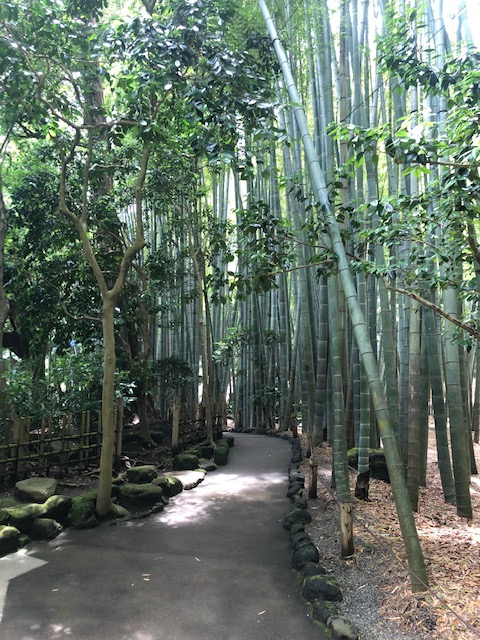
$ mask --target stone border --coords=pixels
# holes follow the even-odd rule
[[[201,443],[176,456],[172,460],[174,471],[158,472],[155,465],[140,465],[127,470],[118,482],[113,483],[114,512],[112,518],[100,521],[95,512],[97,490],[93,489],[73,497],[55,494],[57,482],[50,479],[36,478],[17,482],[15,489],[17,500],[8,498],[0,502],[0,557],[16,551],[34,541],[53,539],[66,529],[83,529],[115,525],[120,521],[145,518],[162,511],[172,497],[184,490],[194,489],[204,478],[206,473],[228,463],[229,451],[234,445],[234,437],[224,436],[211,445]],[[46,479],[53,486],[44,487]]]
[[[307,604],[308,613],[316,625],[320,627],[326,636],[335,640],[358,640],[358,634],[350,622],[342,613],[337,605],[343,598],[338,582],[320,563],[318,550],[305,529],[312,519],[304,493],[305,475],[299,470],[303,457],[300,438],[289,437],[292,447],[292,456],[288,472],[289,483],[287,493],[293,505],[293,510],[284,518],[283,525],[290,534],[290,541],[292,549],[291,564],[302,586],[302,594]]]

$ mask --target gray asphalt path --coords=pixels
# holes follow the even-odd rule
[[[0,640],[226,640],[320,640],[325,637],[309,619],[290,565],[289,542],[280,522],[291,506],[285,495],[287,487],[286,472],[291,454],[290,444],[282,440],[237,433],[228,466],[209,474],[199,486],[174,498],[164,512],[151,517],[88,531],[66,531],[50,543],[40,543],[0,560],[0,592],[5,594],[0,632]]]

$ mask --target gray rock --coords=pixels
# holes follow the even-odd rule
[[[197,469],[195,470],[189,470],[174,472],[169,472],[163,475],[169,477],[173,477],[180,481],[182,485],[184,490],[189,490],[194,488],[204,480],[206,473],[203,469]]]
[[[358,640],[358,636],[357,632],[353,629],[352,625],[341,615],[332,615],[327,621],[327,626],[331,629],[333,638],[335,640]]]
[[[203,469],[208,472],[211,472],[216,470],[217,468],[217,464],[211,460],[209,459],[204,458],[200,458],[199,461],[199,468]]]
[[[148,484],[157,478],[157,468],[153,465],[144,465],[140,466],[135,466],[127,470],[127,477],[129,482],[136,484]]]
[[[15,484],[15,493],[19,500],[28,502],[43,503],[56,492],[57,484],[57,480],[50,478],[43,478],[35,477],[20,481]]]
[[[291,483],[295,482],[301,484],[299,485],[304,486],[305,477],[303,473],[302,473],[297,470],[291,470],[289,474],[289,480]]]

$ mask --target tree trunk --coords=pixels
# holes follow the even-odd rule
[[[0,417],[4,418],[8,412],[8,408],[6,405],[6,382],[4,376],[3,344],[3,340],[4,326],[9,314],[10,308],[9,302],[4,287],[4,259],[5,239],[7,227],[7,211],[3,197],[2,177],[0,173]]]
[[[108,517],[112,511],[112,502],[111,498],[112,488],[112,469],[114,450],[114,398],[115,372],[116,363],[114,322],[115,300],[108,292],[103,298],[102,315],[102,324],[104,355],[103,366],[102,407],[102,443],[100,463],[100,475],[96,508],[97,513],[100,518]]]
[[[179,435],[180,413],[180,398],[178,394],[175,394],[173,402],[172,421],[172,451],[174,454],[178,453],[179,447]]]

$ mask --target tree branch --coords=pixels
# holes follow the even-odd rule
[[[453,316],[447,313],[437,305],[427,299],[416,293],[403,288],[387,285],[384,280],[384,283],[387,289],[407,296],[417,301],[421,304],[431,309],[478,340],[480,340],[480,332],[476,327],[464,322]]]

